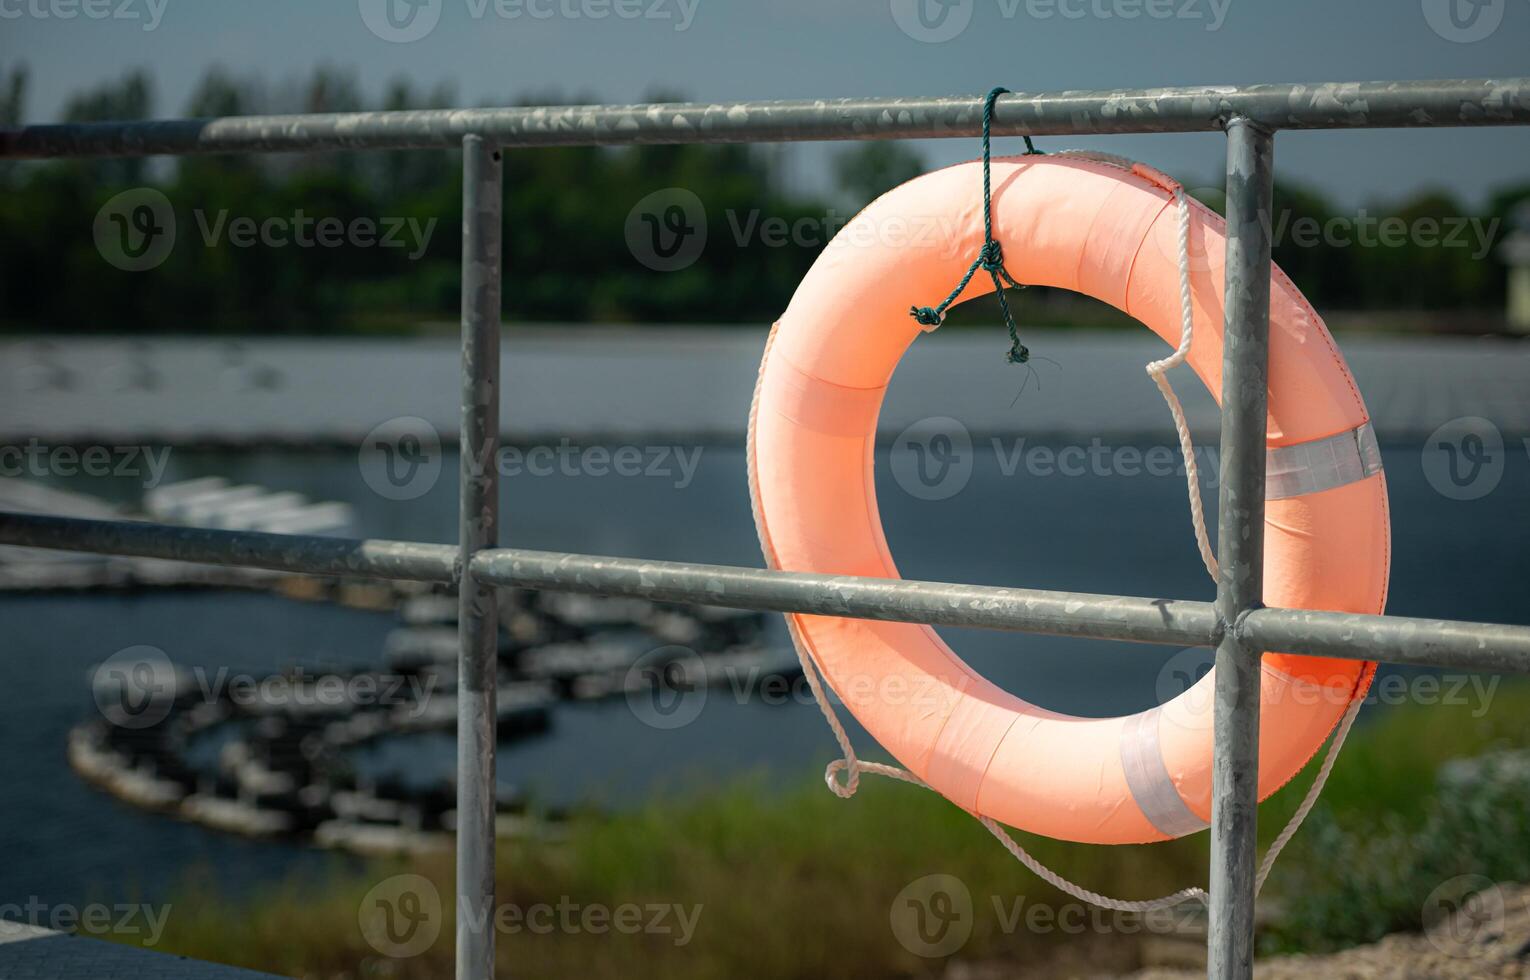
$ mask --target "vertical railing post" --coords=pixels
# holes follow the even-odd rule
[[[1219,619],[1229,625],[1215,653],[1214,769],[1207,974],[1213,978],[1247,978],[1252,976],[1257,812],[1261,651],[1239,642],[1230,627],[1241,614],[1262,602],[1264,543],[1264,511],[1273,172],[1273,133],[1239,117],[1228,123],[1226,284],[1221,417],[1221,458],[1218,534],[1219,577],[1216,602]]]
[[[459,635],[457,809],[456,845],[457,903],[456,977],[460,980],[488,980],[494,975],[495,813],[497,621],[494,588],[478,584],[467,572],[473,553],[498,545],[498,485],[496,461],[499,433],[499,339],[501,300],[501,219],[503,188],[500,150],[472,134],[463,140],[463,205],[461,287],[462,389],[460,438],[459,585]]]

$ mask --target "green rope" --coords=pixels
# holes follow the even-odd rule
[[[982,149],[984,244],[955,289],[936,307],[910,307],[910,313],[922,326],[935,327],[942,323],[946,311],[962,293],[980,268],[989,273],[1012,343],[1007,359],[1011,363],[1024,363],[1030,359],[1029,351],[1019,340],[1017,327],[1005,295],[1005,287],[1024,288],[1005,269],[1001,245],[992,235],[990,171],[990,135],[993,112],[997,97],[1010,91],[996,86],[985,98],[982,121]],[[1027,155],[1039,155],[1029,136],[1023,136]]]

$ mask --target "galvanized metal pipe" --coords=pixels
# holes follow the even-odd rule
[[[973,137],[981,132],[982,96],[932,98],[850,99],[396,111],[48,125],[0,131],[0,157],[22,158],[401,148],[455,148],[470,134],[503,147]],[[1530,78],[1504,78],[1129,89],[1010,94],[997,100],[993,135],[1068,135],[1216,131],[1238,117],[1269,129],[1329,129],[1530,124]]]
[[[1241,117],[1228,125],[1226,282],[1221,413],[1221,461],[1218,534],[1219,579],[1216,606],[1221,622],[1232,623],[1262,602],[1271,252],[1270,226],[1273,186],[1273,142],[1271,130]],[[1208,972],[1211,978],[1251,978],[1253,961],[1261,660],[1262,651],[1229,630],[1217,645],[1215,666],[1214,745]]]
[[[380,540],[353,540],[327,537],[185,527],[144,522],[83,519],[0,511],[0,543],[47,549],[150,558],[298,573],[448,583],[455,580],[458,554],[454,546]]]
[[[1319,656],[1382,661],[1396,664],[1498,673],[1530,673],[1530,627],[1318,611],[1264,608],[1248,611],[1237,621],[1235,632],[1243,643],[1261,650]]]
[[[720,605],[742,608],[1187,646],[1213,646],[1220,635],[1213,603],[773,571],[763,569],[512,549],[487,549],[471,560],[475,578],[493,585]],[[191,528],[134,521],[110,521],[0,512],[0,544],[268,569],[307,574],[450,583],[461,555],[457,546]],[[1530,627],[1263,607],[1245,613],[1234,627],[1239,638],[1262,649],[1308,655],[1387,661],[1413,666],[1530,674]]]
[[[1217,623],[1212,605],[1204,602],[1112,596],[764,570],[749,568],[507,549],[478,553],[470,567],[474,579],[509,586],[709,604],[740,608],[962,627],[998,629],[1187,646],[1207,646],[1215,643]]]
[[[462,377],[459,539],[461,569],[468,569],[475,555],[498,544],[498,472],[493,463],[498,450],[500,403],[501,238],[503,189],[501,151],[477,135],[463,139],[463,203],[461,293]],[[456,975],[460,980],[490,980],[494,975],[495,940],[493,922],[495,908],[497,617],[495,588],[465,573],[459,585],[459,677],[458,681],[456,870],[458,897]]]
[[[618,595],[756,609],[1189,646],[1212,646],[1219,636],[1213,603],[773,571],[763,569],[512,549],[488,549],[473,557],[474,576],[491,584],[600,595]],[[194,528],[134,521],[110,521],[0,512],[0,544],[267,569],[307,574],[450,583],[461,554],[457,546]],[[1386,661],[1413,666],[1530,674],[1530,627],[1263,607],[1245,613],[1234,627],[1239,638],[1261,649],[1308,655]]]

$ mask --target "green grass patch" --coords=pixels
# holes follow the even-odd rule
[[[746,779],[709,796],[666,799],[614,818],[578,817],[560,843],[501,842],[498,901],[522,914],[536,905],[551,907],[552,931],[533,930],[529,922],[498,931],[499,964],[508,975],[690,978],[936,976],[945,964],[915,956],[895,941],[888,918],[895,896],[915,879],[938,872],[959,877],[973,896],[973,933],[958,955],[1036,965],[1063,948],[1097,950],[1092,962],[1133,966],[1133,938],[1094,928],[1033,930],[1006,920],[1014,901],[1058,907],[1067,901],[1012,860],[979,824],[932,793],[870,777],[849,802],[831,796],[815,778],[785,794]],[[1267,892],[1280,914],[1264,934],[1265,951],[1331,948],[1418,926],[1426,896],[1451,874],[1480,873],[1497,880],[1530,879],[1530,791],[1509,778],[1438,792],[1437,773],[1445,761],[1530,745],[1530,686],[1499,687],[1486,714],[1477,706],[1409,706],[1381,712],[1354,732],[1319,808],[1283,858]],[[160,950],[302,977],[452,977],[451,909],[437,938],[421,955],[391,960],[367,945],[358,922],[368,889],[390,875],[412,871],[430,879],[448,907],[454,890],[451,861],[376,862],[365,874],[273,888],[234,903],[194,887],[174,902]],[[1036,855],[1084,886],[1121,897],[1146,898],[1206,881],[1206,836],[1164,844],[1099,848],[1023,836]],[[658,906],[679,906],[697,917],[690,935],[670,913],[667,932],[585,928],[584,910],[598,906],[610,913],[636,905],[646,927]],[[1261,835],[1267,843],[1296,806],[1311,780],[1309,771],[1261,808]]]

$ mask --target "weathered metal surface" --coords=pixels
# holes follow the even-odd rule
[[[468,569],[475,554],[496,545],[499,525],[498,470],[493,464],[498,449],[503,181],[501,152],[475,135],[463,140],[463,197],[461,307],[462,368],[461,387],[459,544],[461,569]],[[495,844],[497,641],[495,588],[464,574],[459,589],[459,664],[457,734],[457,895],[456,976],[461,980],[489,980],[494,976]]]
[[[316,536],[205,529],[131,521],[92,520],[0,512],[0,543],[50,549],[133,556],[302,573],[417,581],[450,582],[454,579],[459,550],[454,546],[380,540],[356,540]]]
[[[97,156],[383,148],[455,148],[470,134],[502,147],[970,137],[980,135],[982,96],[894,99],[847,99],[432,110],[43,125],[0,132],[0,157]],[[992,128],[995,136],[1216,131],[1238,116],[1270,129],[1321,129],[1530,124],[1530,78],[1504,78],[1190,87],[1009,94],[998,99]]]
[[[771,571],[762,569],[511,549],[487,549],[474,556],[475,577],[492,584],[588,594],[619,595],[755,609],[1188,646],[1214,646],[1219,634],[1213,603]],[[459,556],[456,546],[188,528],[139,522],[93,520],[0,512],[0,543],[57,550],[82,551],[315,574],[451,583]],[[1530,673],[1530,627],[1262,607],[1246,612],[1236,621],[1238,638],[1266,650],[1458,669]]]
[[[1228,127],[1227,186],[1227,239],[1218,544],[1219,581],[1215,605],[1221,622],[1230,623],[1262,602],[1263,576],[1271,246],[1269,220],[1273,189],[1273,143],[1270,131],[1249,120],[1236,118]],[[1258,778],[1261,651],[1229,630],[1218,645],[1215,660],[1214,747],[1208,974],[1213,978],[1252,977]]]
[[[1530,673],[1530,627],[1320,611],[1267,608],[1251,610],[1238,619],[1235,632],[1242,642],[1262,650],[1319,656],[1382,661],[1403,665],[1437,667],[1467,671]]]
[[[478,554],[471,567],[475,578],[504,585],[601,595],[637,596],[666,601],[692,602],[759,610],[806,613],[960,627],[985,628],[1189,646],[1213,644],[1217,627],[1211,603],[843,576],[685,563],[506,549]]]

